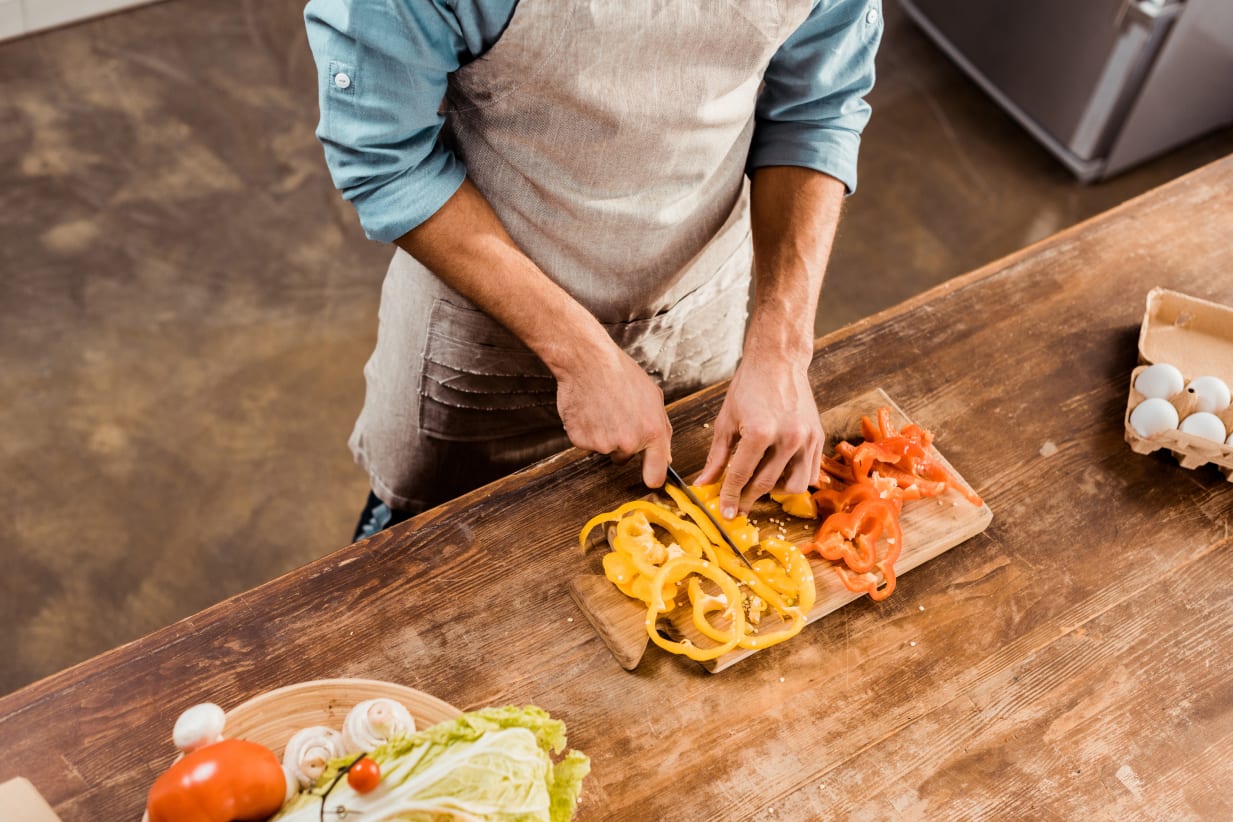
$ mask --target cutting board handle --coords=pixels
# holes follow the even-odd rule
[[[617,661],[625,670],[634,670],[642,658],[649,642],[645,626],[646,609],[642,604],[626,596],[602,575],[591,574],[577,577],[570,582],[569,588],[572,597]]]

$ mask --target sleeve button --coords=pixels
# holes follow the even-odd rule
[[[867,12],[865,18],[867,24],[872,25],[877,22],[878,16],[878,11],[874,8],[870,8]]]

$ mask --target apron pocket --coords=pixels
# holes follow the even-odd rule
[[[451,441],[476,441],[520,435],[561,425],[556,408],[556,381],[541,360],[508,331],[479,311],[438,299],[433,304],[420,376],[420,429],[429,436]]]

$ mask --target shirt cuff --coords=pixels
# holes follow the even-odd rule
[[[804,122],[763,122],[758,124],[746,166],[746,172],[751,176],[757,168],[775,165],[807,167],[829,175],[844,183],[848,194],[855,192],[857,181],[857,160],[861,136],[853,131]]]
[[[466,176],[466,168],[452,153],[441,151],[430,155],[423,164],[405,169],[397,175],[368,190],[352,193],[348,197],[353,203],[366,236],[370,239],[381,242],[393,242],[424,222],[441,208],[461,186]]]

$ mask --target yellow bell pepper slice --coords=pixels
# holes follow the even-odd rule
[[[709,621],[708,614],[717,610],[724,614],[733,614],[740,609],[740,602],[732,603],[722,591],[719,597],[703,592],[699,576],[690,576],[688,587],[688,594],[692,607],[693,623],[699,632],[716,642],[726,642],[731,638],[732,630],[722,631]]]
[[[603,559],[605,576],[624,593],[647,604],[645,623],[649,639],[664,650],[700,661],[712,660],[737,648],[759,649],[784,641],[802,630],[817,596],[810,563],[794,544],[773,537],[759,542],[758,530],[743,516],[720,520],[744,552],[758,546],[765,555],[754,561],[755,573],[731,550],[706,514],[674,486],[665,488],[682,515],[650,500],[635,500],[589,520],[580,534],[580,547],[585,551],[590,531],[601,525],[616,523],[609,532],[612,549]],[[687,579],[693,629],[716,645],[702,648],[688,639],[674,641],[663,638],[655,627],[660,616],[675,609],[680,585]],[[745,610],[771,608],[783,621],[783,628],[758,634]],[[717,505],[719,484],[694,488],[706,507]],[[704,578],[716,585],[719,595],[708,594],[701,585]],[[666,543],[656,528],[675,541]],[[716,611],[720,612],[719,624],[711,620]]]
[[[687,640],[676,642],[662,638],[656,628],[658,617],[670,609],[670,605],[662,598],[658,598],[648,606],[645,624],[649,638],[659,647],[672,653],[684,655],[696,661],[712,660],[736,648],[745,634],[745,619],[741,608],[735,608],[732,629],[721,636],[725,637],[718,645],[704,649]],[[660,590],[665,586],[679,581],[691,573],[697,574],[713,581],[731,602],[739,602],[739,591],[732,579],[710,562],[686,557],[681,557],[668,561],[656,576],[652,584],[653,590]]]
[[[818,515],[818,509],[816,501],[810,493],[784,494],[771,493],[771,499],[780,504],[784,512],[791,516],[806,519],[816,519]]]

